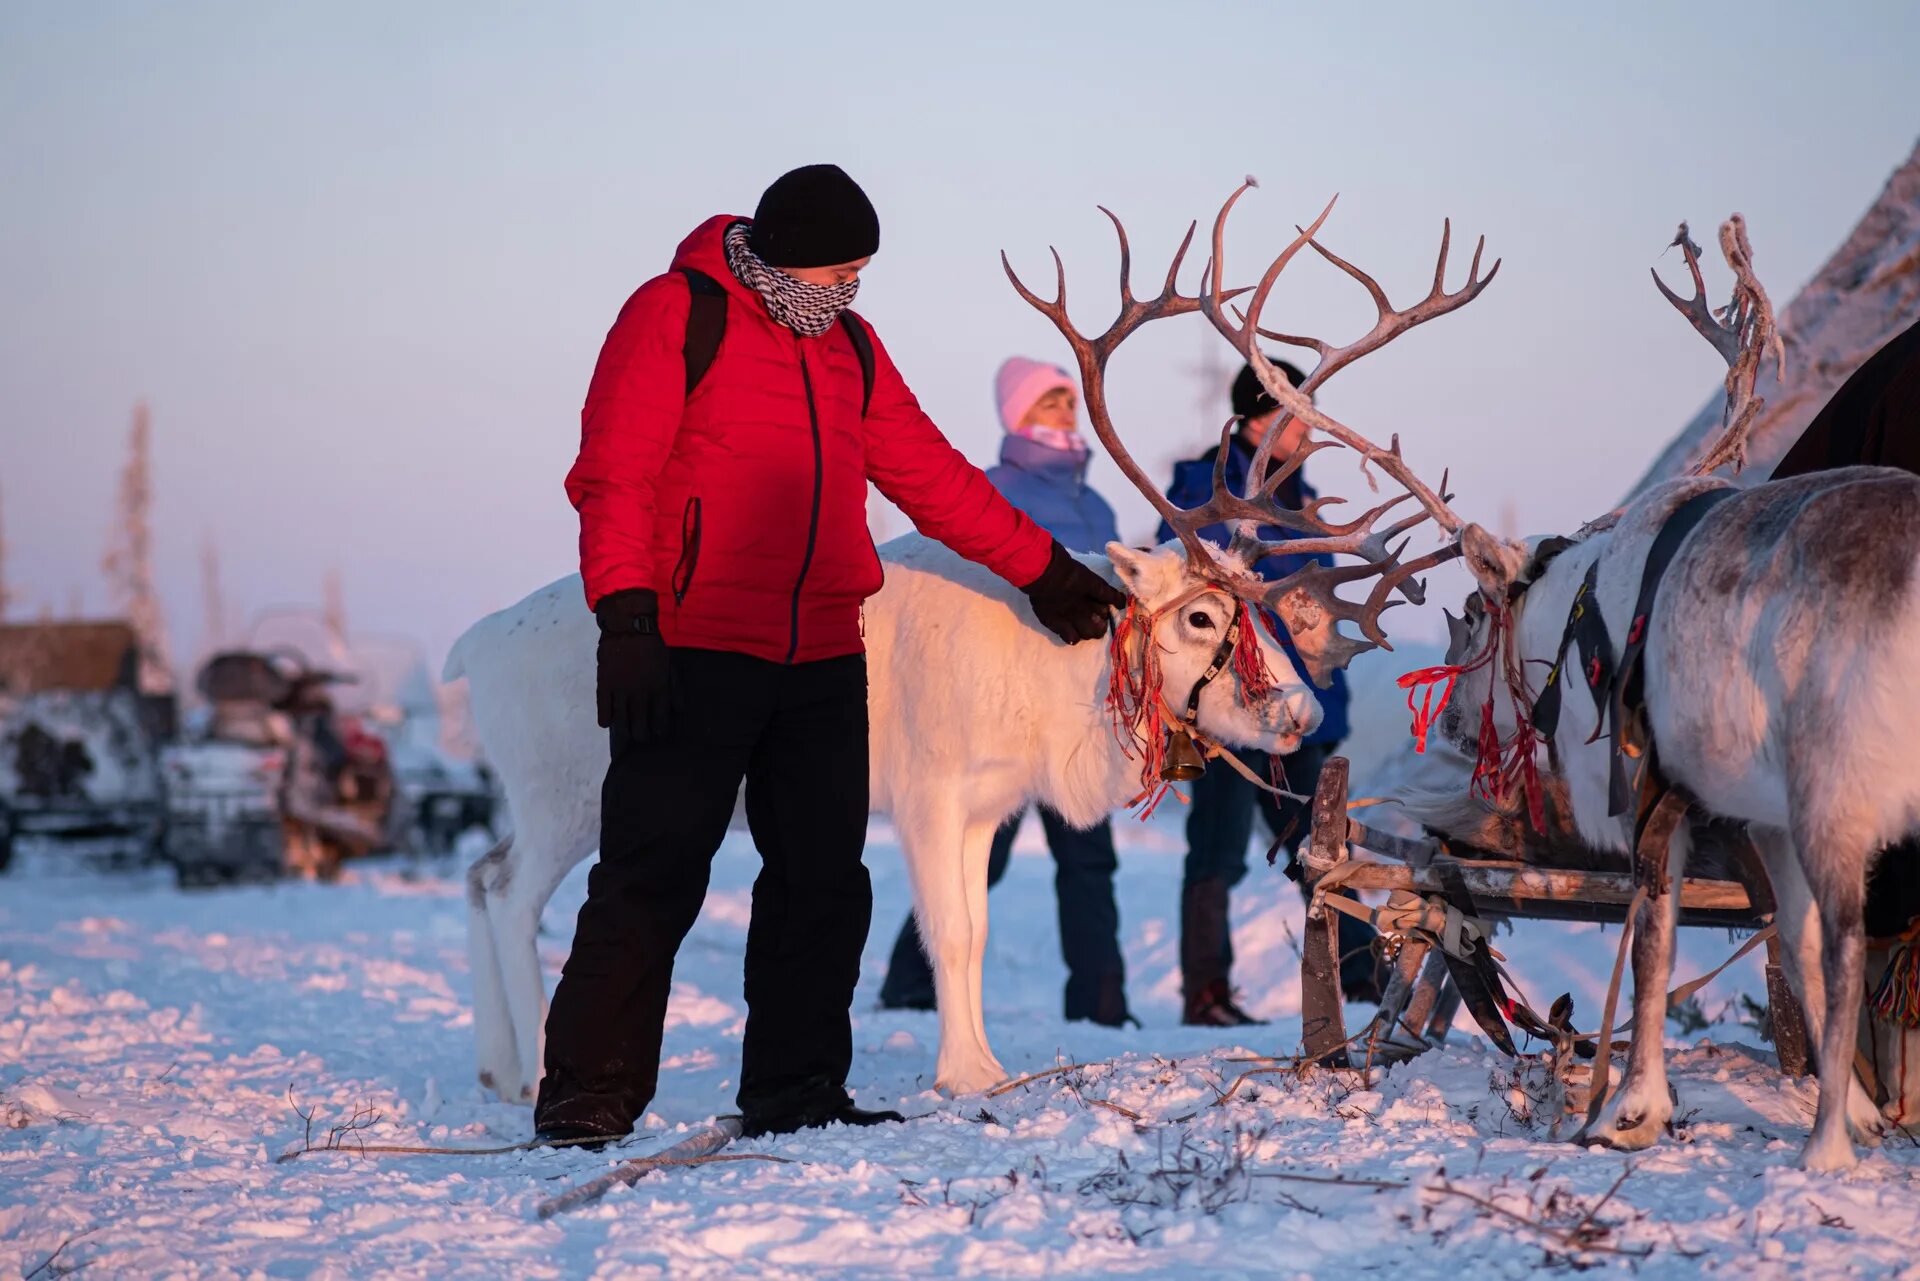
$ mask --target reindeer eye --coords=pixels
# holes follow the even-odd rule
[[[1209,630],[1214,629],[1215,625],[1214,621],[1207,613],[1200,611],[1194,611],[1189,616],[1188,620],[1190,625],[1197,629]]]

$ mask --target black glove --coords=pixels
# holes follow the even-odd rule
[[[658,629],[658,597],[649,589],[626,589],[608,594],[599,601],[594,611],[601,631],[597,660],[597,710],[600,727],[622,729],[633,743],[663,736],[669,729],[669,651]]]
[[[1127,595],[1078,561],[1056,540],[1052,545],[1049,564],[1038,578],[1020,589],[1028,596],[1038,621],[1068,644],[1101,638],[1107,633],[1110,609],[1125,607]]]

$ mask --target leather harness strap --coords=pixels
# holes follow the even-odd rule
[[[1568,648],[1577,648],[1581,671],[1595,703],[1596,713],[1605,713],[1604,692],[1612,679],[1612,654],[1604,620],[1594,596],[1599,560],[1596,556],[1576,592],[1560,644],[1532,713],[1533,724],[1554,751],[1552,742],[1562,710],[1563,670]]]
[[[1659,897],[1669,893],[1668,854],[1673,834],[1692,809],[1694,799],[1687,789],[1666,779],[1651,752],[1641,779],[1640,804],[1633,850],[1633,875],[1635,885],[1646,887],[1653,896]]]
[[[1241,634],[1241,610],[1237,602],[1232,619],[1208,666],[1197,679],[1189,695],[1183,719],[1190,732],[1197,727],[1198,702],[1204,689],[1226,668],[1231,659]]]
[[[1607,691],[1613,746],[1609,786],[1609,815],[1623,814],[1634,800],[1624,761],[1625,756],[1641,757],[1650,744],[1650,732],[1644,721],[1645,680],[1642,664],[1651,615],[1659,585],[1685,540],[1708,512],[1741,491],[1728,487],[1701,492],[1681,503],[1668,516],[1655,538],[1644,566],[1639,592],[1621,656]]]
[[[1729,487],[1706,490],[1680,503],[1668,515],[1650,546],[1624,646],[1616,663],[1610,639],[1596,596],[1599,557],[1591,564],[1573,600],[1563,634],[1540,696],[1534,702],[1530,719],[1556,759],[1555,732],[1562,713],[1564,663],[1569,648],[1577,648],[1581,668],[1599,716],[1590,742],[1610,733],[1612,745],[1609,773],[1609,815],[1621,815],[1634,802],[1636,790],[1629,782],[1625,759],[1645,757],[1651,746],[1645,719],[1643,660],[1650,616],[1663,578],[1689,534],[1712,509],[1742,491]],[[1641,792],[1658,774],[1656,769],[1643,772]],[[1642,819],[1653,809],[1642,795]]]
[[[1503,986],[1482,929],[1463,934],[1459,955],[1443,947],[1441,956],[1470,1014],[1497,1048],[1510,1057],[1517,1057],[1517,1050],[1506,1023],[1506,1012],[1515,1006]],[[1459,865],[1442,860],[1432,864],[1447,904],[1464,918],[1477,920],[1477,911]]]

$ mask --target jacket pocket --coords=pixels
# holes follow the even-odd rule
[[[682,523],[682,547],[671,578],[671,586],[676,606],[683,604],[692,584],[699,556],[702,527],[702,512],[701,499],[697,496],[690,496],[683,510]]]

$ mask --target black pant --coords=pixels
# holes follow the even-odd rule
[[[1056,867],[1055,882],[1061,946],[1068,973],[1064,999],[1064,1017],[1114,1023],[1126,1017],[1124,964],[1118,940],[1119,918],[1113,884],[1117,863],[1110,819],[1084,830],[1074,828],[1044,805],[1038,811]],[[909,914],[898,935],[881,992],[882,1004],[889,1007],[932,1007],[935,997],[933,977],[914,918]],[[986,877],[990,887],[1003,879],[1025,811],[1011,816],[995,833]]]
[[[1310,835],[1310,804],[1265,792],[1224,764],[1215,763],[1192,784],[1191,807],[1186,826],[1189,848],[1184,867],[1183,890],[1217,880],[1230,889],[1245,877],[1256,808],[1272,837],[1288,833],[1283,854],[1290,859],[1294,849]],[[1341,914],[1338,918],[1343,983],[1350,986],[1367,982],[1374,968],[1369,946],[1375,932],[1363,923]],[[1229,979],[1233,958],[1230,931],[1222,921],[1217,926],[1220,944],[1187,954],[1189,991],[1199,991],[1211,982]],[[1280,759],[1288,791],[1312,796],[1326,761],[1337,749],[1337,745],[1308,743]],[[1244,751],[1239,757],[1258,774],[1268,769],[1269,759],[1265,753]]]
[[[1270,834],[1276,837],[1293,825],[1288,847],[1308,836],[1310,805],[1262,790],[1226,764],[1215,762],[1191,786],[1191,805],[1186,825],[1189,849],[1184,865],[1184,884],[1192,884],[1203,879],[1220,878],[1230,887],[1238,884],[1248,873],[1248,855],[1256,809],[1260,813]],[[1332,746],[1306,743],[1293,753],[1280,758],[1288,790],[1311,796]],[[1236,753],[1257,775],[1269,770],[1269,755],[1249,750]]]
[[[862,859],[868,808],[868,721],[864,655],[787,666],[732,653],[676,649],[671,658],[676,703],[673,731],[663,739],[632,745],[616,732],[603,793],[601,850],[547,1023],[546,1068],[535,1123],[584,1125],[625,1133],[654,1096],[674,957],[699,912],[743,776],[749,824],[764,866],[754,884],[745,960],[746,1023],[738,1104],[746,1115],[774,1116],[842,1103],[852,1054],[849,1010],[871,917],[871,884]]]

